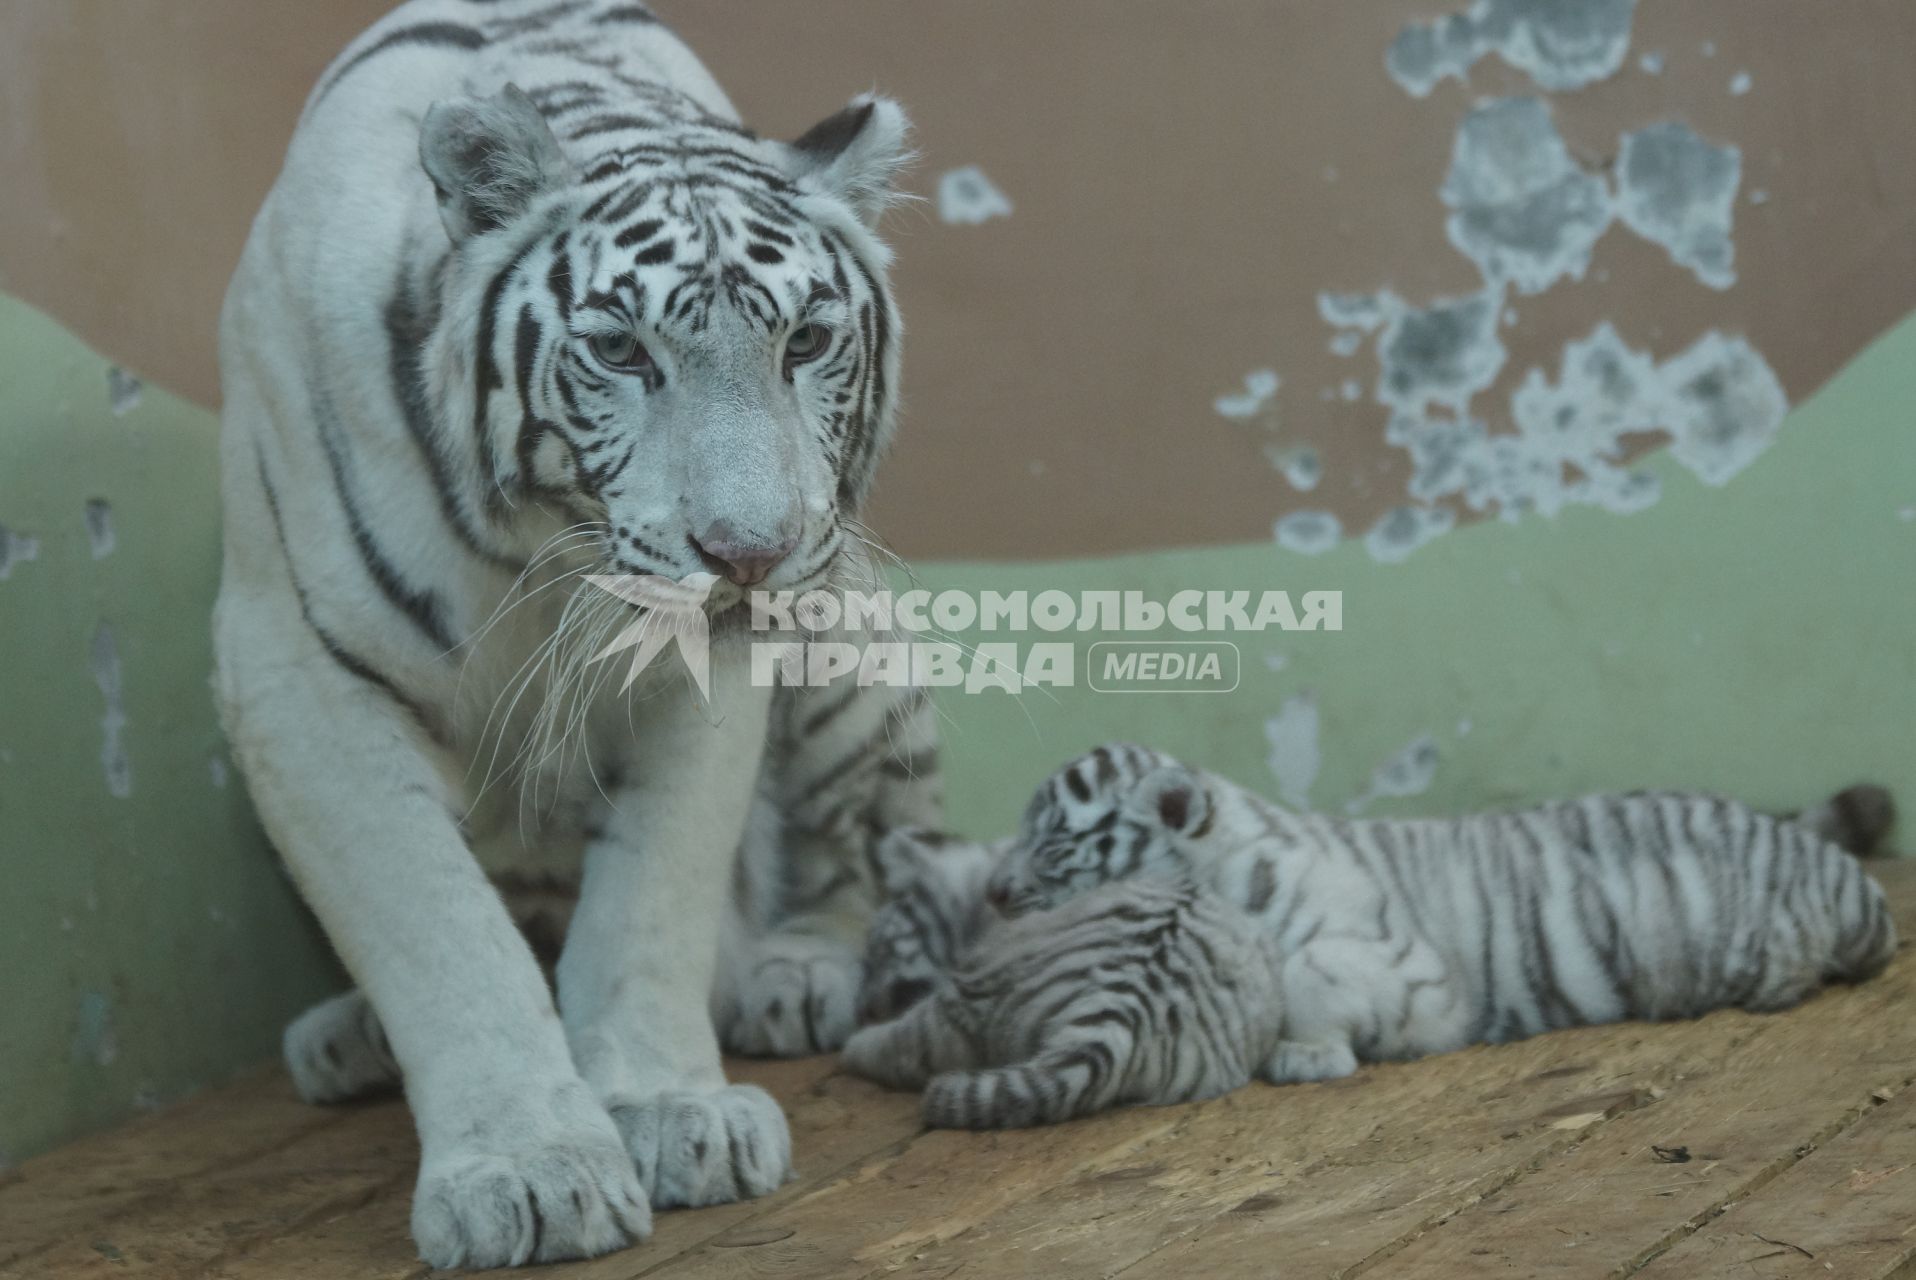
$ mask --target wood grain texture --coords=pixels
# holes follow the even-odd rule
[[[1334,1085],[1247,1089],[1208,1104],[1124,1111],[1049,1129],[986,1135],[922,1131],[913,1099],[837,1075],[830,1060],[735,1064],[735,1075],[773,1090],[791,1114],[800,1176],[774,1195],[746,1204],[661,1215],[648,1245],[587,1263],[496,1274],[536,1280],[1019,1277],[1363,1276],[1471,1280],[1497,1277],[1806,1278],[1889,1280],[1916,1272],[1916,1020],[1908,1017],[1916,966],[1906,954],[1880,979],[1775,1016],[1726,1012],[1693,1022],[1589,1028],[1420,1062],[1373,1067]],[[300,1106],[278,1073],[261,1073],[221,1092],[30,1162],[0,1186],[0,1280],[130,1277],[164,1280],[432,1280],[406,1235],[417,1149],[398,1101],[327,1111]],[[1916,861],[1879,865],[1906,936],[1916,933]]]

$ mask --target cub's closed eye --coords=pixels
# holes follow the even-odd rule
[[[816,359],[824,354],[830,346],[832,335],[830,328],[817,324],[808,324],[798,328],[788,336],[785,346],[785,360],[788,367]]]
[[[589,348],[596,359],[610,368],[622,371],[637,371],[650,367],[653,362],[649,354],[635,336],[629,333],[599,333],[591,336],[588,341]]]

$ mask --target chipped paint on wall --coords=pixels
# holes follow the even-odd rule
[[[1729,93],[1733,96],[1742,96],[1747,94],[1753,86],[1753,76],[1747,71],[1739,71],[1732,76],[1728,86]]]
[[[1250,371],[1244,377],[1242,390],[1217,396],[1213,402],[1214,409],[1221,416],[1233,419],[1249,419],[1260,413],[1275,395],[1282,382],[1276,370],[1265,368]]]
[[[1717,289],[1728,289],[1735,281],[1731,235],[1736,194],[1741,178],[1741,151],[1736,145],[1713,145],[1681,122],[1665,121],[1622,135],[1617,165],[1619,217],[1633,232],[1665,248],[1674,262],[1691,270],[1703,283]]]
[[[1013,203],[976,165],[949,170],[940,177],[937,190],[937,204],[941,220],[948,224],[976,225],[998,217],[1009,217],[1013,211]]]
[[[1267,765],[1277,784],[1279,798],[1286,804],[1301,810],[1309,808],[1311,790],[1321,770],[1322,760],[1319,738],[1320,718],[1315,694],[1307,691],[1286,698],[1275,715],[1265,721],[1265,735],[1268,748]]]
[[[88,991],[81,996],[75,1020],[75,1028],[72,1044],[72,1056],[75,1061],[99,1067],[109,1067],[119,1056],[119,1045],[110,1003],[102,992]]]
[[[107,500],[99,498],[87,499],[83,514],[91,556],[95,561],[103,559],[112,553],[118,544],[111,506]]]
[[[140,379],[119,366],[110,366],[106,372],[109,407],[116,416],[123,416],[137,408],[143,398],[144,384]]]
[[[1654,76],[1663,74],[1666,63],[1665,55],[1660,51],[1651,51],[1643,53],[1638,61],[1639,68],[1643,73]]]
[[[1478,0],[1467,9],[1429,22],[1408,24],[1386,51],[1386,67],[1393,79],[1414,97],[1425,97],[1446,76],[1464,80],[1476,62],[1492,51],[1548,91],[1575,90],[1609,77],[1621,67],[1628,48],[1635,0]]]
[[[1439,195],[1452,212],[1445,225],[1451,243],[1475,263],[1492,286],[1510,285],[1523,294],[1537,294],[1563,278],[1581,279],[1588,268],[1593,247],[1611,223],[1616,211],[1605,180],[1582,171],[1573,161],[1545,103],[1536,97],[1494,99],[1478,104],[1466,115],[1456,134],[1449,171]]]
[[[0,523],[0,582],[9,578],[17,565],[38,559],[41,551],[39,539],[33,535],[11,529]]]
[[[1303,510],[1289,513],[1276,521],[1274,527],[1275,540],[1280,547],[1304,555],[1315,555],[1330,551],[1338,545],[1343,535],[1341,523],[1333,513],[1316,510]]]
[[[1426,733],[1390,755],[1373,770],[1366,790],[1346,803],[1346,811],[1353,815],[1361,813],[1377,800],[1413,797],[1426,792],[1434,781],[1441,753],[1435,737]]]
[[[132,765],[126,749],[125,736],[128,722],[125,707],[122,664],[116,637],[110,625],[102,621],[96,629],[90,648],[89,667],[105,704],[101,722],[102,740],[100,760],[109,794],[120,799],[130,798],[133,788]]]
[[[1400,563],[1424,545],[1453,528],[1456,522],[1455,512],[1444,506],[1400,505],[1382,515],[1365,535],[1364,544],[1371,558],[1381,563]]]
[[[1399,412],[1420,414],[1433,404],[1463,415],[1471,398],[1493,384],[1508,355],[1498,335],[1498,318],[1502,304],[1501,294],[1495,289],[1467,296],[1437,299],[1422,308],[1410,308],[1388,290],[1376,296],[1389,317],[1377,342],[1380,371],[1376,397]]]
[[[1707,483],[1719,486],[1743,469],[1773,441],[1788,409],[1787,398],[1774,371],[1746,339],[1711,332],[1666,364],[1661,375],[1668,394],[1673,456]]]
[[[1301,446],[1277,452],[1273,459],[1274,463],[1289,484],[1299,492],[1313,491],[1321,482],[1323,473],[1321,457],[1316,450],[1307,446]]]

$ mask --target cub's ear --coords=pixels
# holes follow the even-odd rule
[[[880,840],[873,854],[880,890],[887,895],[894,895],[919,882],[927,875],[933,859],[951,840],[945,834],[927,828],[901,827],[891,829]]]
[[[1196,773],[1180,765],[1168,765],[1154,770],[1143,778],[1126,798],[1125,807],[1132,815],[1148,824],[1157,825],[1178,836],[1193,838],[1205,834],[1210,828],[1213,817],[1213,798],[1209,789]]]
[[[509,223],[525,211],[539,195],[564,185],[569,179],[569,166],[549,126],[530,98],[515,85],[509,84],[493,97],[455,99],[433,103],[422,121],[420,140],[420,162],[436,188],[442,220],[454,243]]]
[[[903,109],[891,99],[868,94],[853,99],[846,107],[812,127],[788,146],[792,174],[801,184],[846,202],[867,226],[875,228],[884,210],[897,199],[894,181],[915,156],[908,143],[910,123]]]

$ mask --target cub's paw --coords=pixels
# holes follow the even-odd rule
[[[774,935],[757,941],[741,961],[730,1004],[719,1019],[720,1039],[728,1052],[749,1056],[791,1057],[836,1051],[854,1030],[861,977],[860,959],[854,950],[835,940],[797,935]]]
[[[642,1184],[649,1189],[654,1207],[704,1206],[764,1195],[791,1177],[791,1144],[786,1118],[771,1096],[756,1086],[734,1085],[707,1092],[666,1092],[647,1099],[612,1103],[609,1109]]]
[[[1352,1047],[1346,1042],[1321,1042],[1281,1041],[1260,1074],[1268,1081],[1277,1084],[1312,1082],[1344,1078],[1355,1073],[1358,1063]]]
[[[512,1266],[597,1256],[651,1235],[651,1210],[617,1130],[581,1084],[564,1087],[549,1106],[530,1106],[517,1098],[479,1117],[461,1137],[444,1145],[426,1144],[413,1204],[412,1230],[421,1258],[436,1268]]]
[[[282,1046],[283,1056],[301,1099],[316,1104],[339,1102],[396,1087],[401,1075],[381,1025],[368,1000],[355,989],[321,1002],[297,1017],[285,1030]]]

